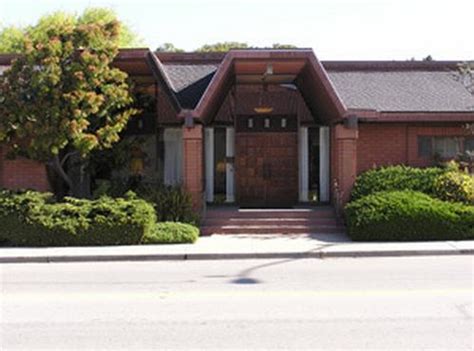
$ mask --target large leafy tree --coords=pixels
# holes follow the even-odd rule
[[[50,22],[40,21],[36,27],[30,29],[22,49],[23,55],[13,61],[11,66],[0,79],[0,141],[9,146],[10,152],[45,162],[64,181],[75,196],[82,196],[66,170],[67,160],[74,156],[84,161],[93,150],[109,148],[120,139],[119,133],[123,130],[131,116],[139,112],[130,106],[133,102],[131,88],[127,82],[127,74],[110,65],[118,52],[120,27],[120,23],[113,19],[109,22],[75,21],[65,15],[62,20]]]
[[[97,8],[94,7],[85,9],[83,13],[79,16],[69,13],[60,11],[45,15],[41,17],[36,25],[27,27],[11,26],[3,27],[0,31],[0,53],[23,53],[25,48],[24,43],[26,37],[32,37],[46,36],[49,27],[57,25],[58,26],[66,24],[89,24],[94,23],[99,24],[103,24],[119,20],[116,14],[113,10],[106,8]],[[122,48],[143,46],[143,41],[130,27],[122,22],[120,28],[118,35],[118,46]]]

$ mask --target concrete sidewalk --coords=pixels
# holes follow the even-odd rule
[[[274,258],[323,258],[421,256],[444,255],[474,255],[474,241],[450,241],[428,242],[398,243],[355,243],[342,234],[284,235],[215,235],[201,238],[194,244],[118,246],[96,247],[29,248],[0,248],[0,263],[33,263],[66,262],[119,261],[172,260]]]

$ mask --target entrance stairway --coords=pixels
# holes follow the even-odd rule
[[[337,219],[334,208],[328,206],[323,206],[319,207],[292,208],[286,209],[240,209],[236,207],[209,207],[207,211],[201,227],[201,235],[226,234],[322,234],[345,233],[345,226]]]

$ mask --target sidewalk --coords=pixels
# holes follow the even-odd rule
[[[474,255],[474,241],[449,241],[402,243],[355,243],[342,234],[317,234],[313,235],[215,235],[201,238],[194,244],[122,246],[92,247],[34,248],[0,248],[0,263],[34,263],[67,262],[120,261],[173,260],[227,259],[273,258],[332,258],[355,257],[391,257],[414,256],[451,255]]]

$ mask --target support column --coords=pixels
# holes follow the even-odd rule
[[[320,166],[319,183],[320,184],[319,188],[319,201],[324,202],[328,202],[330,199],[330,138],[330,134],[329,127],[320,127],[319,132],[319,162]]]
[[[358,131],[356,128],[352,129],[347,128],[342,125],[335,125],[335,141],[336,143],[335,148],[337,164],[335,177],[337,182],[336,201],[336,205],[341,209],[349,200],[351,191],[357,175],[357,147]]]
[[[203,178],[204,174],[203,165],[203,129],[202,125],[195,125],[192,127],[183,126],[183,184],[184,188],[191,196],[193,200],[193,204],[196,211],[200,211],[203,206]]]
[[[235,129],[232,127],[226,127],[226,156],[227,160],[226,165],[226,202],[231,203],[235,202],[235,181],[234,162],[233,162],[235,155]]]
[[[298,133],[298,137],[299,159],[298,163],[299,167],[299,202],[308,202],[309,180],[309,156],[308,131],[308,127],[300,127]]]
[[[205,173],[206,195],[206,202],[214,202],[214,128],[205,128]]]

